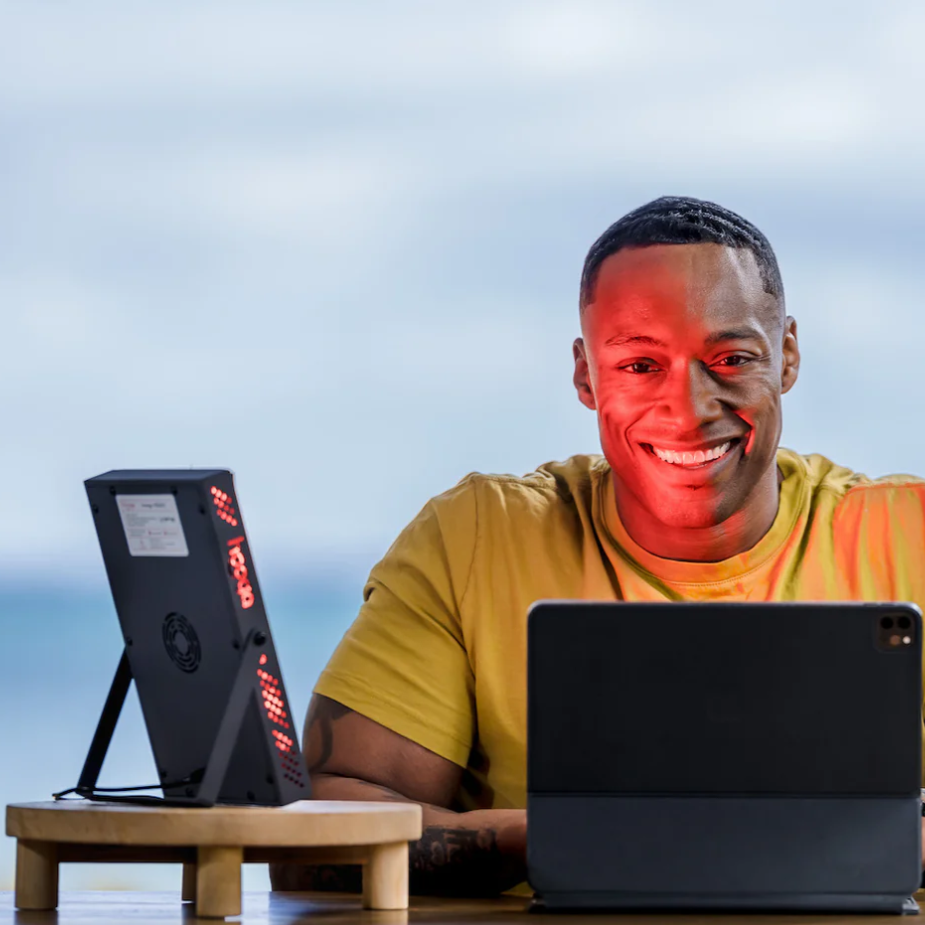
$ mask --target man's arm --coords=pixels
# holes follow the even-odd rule
[[[423,837],[410,845],[410,889],[414,895],[495,896],[526,878],[526,810],[481,810],[459,813],[449,809],[461,781],[462,768],[331,699],[315,694],[311,700],[303,741],[314,799],[415,802],[423,806]],[[300,867],[286,866],[272,870],[274,890],[359,890],[359,879],[355,867]]]

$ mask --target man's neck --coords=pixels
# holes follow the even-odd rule
[[[779,489],[784,477],[776,465],[757,486],[744,506],[720,524],[698,528],[667,527],[639,505],[634,497],[622,495],[614,481],[614,495],[623,527],[637,544],[652,555],[671,560],[695,562],[719,562],[752,549],[770,530],[777,515],[779,504]]]

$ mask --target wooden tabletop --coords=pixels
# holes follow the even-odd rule
[[[691,914],[556,915],[540,916],[526,912],[526,899],[509,897],[493,900],[453,900],[413,898],[409,911],[363,911],[358,897],[328,896],[317,894],[252,892],[244,894],[243,917],[226,921],[231,925],[239,921],[247,925],[406,925],[590,925],[661,925],[664,921],[683,925],[803,925],[864,925],[877,923],[899,925],[906,920],[899,916],[857,916],[768,915],[754,916]],[[168,923],[217,922],[194,918],[190,904],[181,905],[178,892],[76,892],[62,893],[59,911],[19,913],[14,912],[12,893],[0,893],[0,924],[35,925],[126,925],[164,925]],[[925,902],[925,893],[916,896],[920,904]]]
[[[188,846],[211,845],[293,847],[313,846],[351,846],[415,840],[421,836],[421,806],[412,803],[341,801],[300,801],[282,806],[226,806],[183,808],[95,802],[78,799],[8,805],[6,812],[6,835],[38,841],[135,846]]]

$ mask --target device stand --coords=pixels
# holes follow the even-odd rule
[[[143,804],[166,804],[211,806],[216,804],[250,696],[254,695],[251,665],[247,657],[249,650],[256,646],[255,639],[260,635],[251,630],[241,649],[241,659],[221,722],[205,768],[196,770],[188,779],[189,786],[198,786],[194,794],[187,798],[113,794],[98,791],[97,783],[114,731],[132,680],[132,674],[127,652],[123,651],[75,790],[84,799]]]
[[[127,653],[124,648],[86,758],[76,789],[81,796],[92,798],[114,731],[132,680],[132,675]]]
[[[222,718],[199,786],[195,796],[191,801],[196,805],[207,806],[215,805],[233,752],[249,701],[255,694],[253,679],[254,667],[247,658],[248,651],[256,645],[255,640],[259,636],[252,630],[246,638],[242,647],[242,656]]]

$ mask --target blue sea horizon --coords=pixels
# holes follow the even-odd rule
[[[116,613],[106,581],[73,585],[36,575],[23,579],[0,578],[3,629],[8,657],[0,679],[0,695],[6,707],[0,714],[0,740],[3,744],[0,765],[0,796],[4,804],[45,800],[76,783],[122,650]],[[293,712],[300,732],[314,682],[360,606],[365,570],[353,567],[320,575],[261,577],[261,587]],[[154,763],[134,688],[123,710],[101,777],[101,786],[145,784],[156,780]],[[180,890],[180,868],[176,865],[68,864],[61,867],[61,889]],[[6,837],[0,841],[0,891],[14,888],[15,840]],[[266,865],[244,865],[244,889],[269,889]]]

